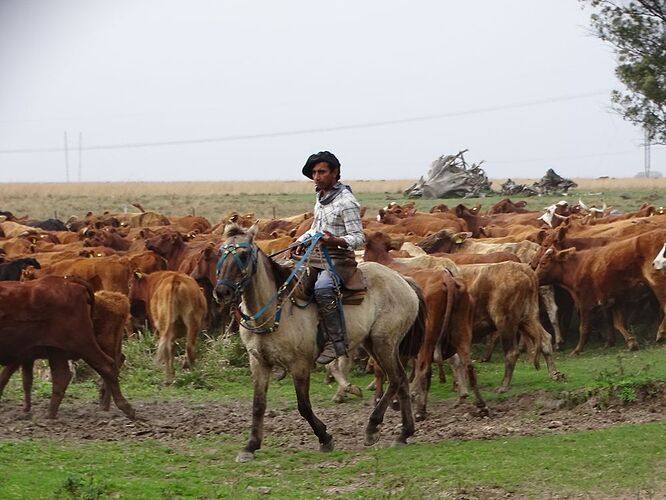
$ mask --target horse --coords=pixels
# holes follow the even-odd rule
[[[290,271],[280,266],[259,249],[254,240],[258,226],[245,229],[235,223],[225,227],[225,241],[220,248],[215,292],[219,300],[228,304],[240,301],[236,314],[240,319],[240,338],[248,351],[254,391],[251,428],[249,441],[236,457],[237,462],[251,461],[262,444],[267,391],[272,368],[279,367],[291,373],[297,396],[299,414],[308,422],[319,441],[319,450],[325,452],[334,450],[334,438],[326,430],[326,425],[316,417],[312,409],[309,395],[310,377],[318,353],[317,342],[318,315],[316,305],[312,304],[302,307],[283,299],[284,285]],[[362,344],[379,364],[389,380],[389,387],[370,415],[365,432],[365,445],[370,446],[378,442],[385,411],[396,393],[400,403],[402,424],[400,432],[394,442],[395,446],[404,445],[415,430],[407,376],[399,358],[399,346],[404,337],[422,338],[425,324],[425,306],[419,298],[418,285],[409,283],[396,272],[378,263],[359,263],[367,284],[367,294],[359,305],[345,305],[344,314],[350,353]]]

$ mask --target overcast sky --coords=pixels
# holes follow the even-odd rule
[[[301,179],[300,168],[309,154],[327,148],[339,157],[345,179],[411,179],[426,173],[433,159],[468,148],[467,162],[484,161],[489,177],[541,177],[549,167],[565,177],[630,176],[643,169],[642,132],[610,111],[609,91],[620,86],[614,75],[615,59],[611,48],[589,33],[589,12],[576,0],[399,1],[395,0],[263,0],[0,0],[0,181],[65,181],[64,131],[68,132],[70,179],[78,180],[78,133],[83,135],[82,177],[84,181]],[[666,148],[652,146],[652,168],[666,173]],[[52,152],[9,152],[34,149]]]

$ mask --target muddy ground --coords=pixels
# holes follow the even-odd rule
[[[36,439],[117,441],[155,439],[170,441],[225,435],[245,439],[250,429],[251,403],[201,403],[184,400],[152,401],[133,400],[139,419],[132,422],[114,407],[110,412],[101,412],[94,402],[69,399],[64,400],[57,420],[46,419],[46,400],[38,398],[30,416],[24,415],[17,400],[0,400],[0,440]],[[455,407],[452,401],[431,403],[427,420],[416,423],[416,433],[409,441],[415,443],[429,443],[455,439],[484,439],[513,436],[532,436],[600,429],[623,424],[650,422],[666,418],[666,390],[662,386],[634,403],[624,404],[620,401],[603,402],[595,397],[572,408],[570,402],[555,399],[547,393],[536,393],[489,403],[490,416],[481,416],[471,403]],[[314,409],[316,413],[334,436],[337,450],[357,450],[363,448],[364,429],[371,411],[370,400]],[[269,403],[265,421],[267,443],[289,449],[317,449],[318,444],[308,425],[293,408],[271,407]],[[388,409],[379,446],[389,446],[400,423],[400,413]]]

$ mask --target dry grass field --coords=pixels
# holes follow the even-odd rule
[[[17,215],[28,215],[35,218],[57,217],[65,219],[72,215],[83,216],[87,211],[100,212],[107,210],[113,212],[136,211],[132,203],[139,202],[148,210],[154,210],[169,215],[195,214],[204,216],[215,222],[231,210],[254,213],[258,217],[281,217],[311,210],[313,203],[313,183],[306,181],[244,181],[240,182],[164,182],[90,183],[14,183],[0,184],[0,210],[8,210]],[[645,201],[659,206],[666,205],[666,178],[656,179],[614,178],[593,179],[577,178],[578,188],[570,192],[570,198],[577,202],[580,196],[587,204],[607,204],[622,210],[632,210]],[[406,201],[401,191],[413,184],[414,180],[348,180],[362,204],[372,213],[390,201]],[[418,209],[427,209],[438,203],[445,203],[453,207],[462,201],[460,199],[449,200],[417,200]],[[539,209],[560,197],[526,198],[530,209]],[[463,200],[467,204],[480,203],[486,207],[498,200],[500,196],[490,196],[483,199]],[[513,179],[517,183],[530,185],[537,179]],[[497,189],[507,179],[494,179],[492,188]]]

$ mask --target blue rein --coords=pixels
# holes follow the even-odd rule
[[[262,334],[271,333],[278,329],[282,310],[282,295],[296,275],[308,261],[317,243],[324,234],[317,232],[301,244],[308,245],[306,250],[288,277],[266,304],[257,312],[250,316],[243,313],[238,306],[234,305],[241,325],[248,330]],[[256,271],[258,258],[256,245],[246,242],[222,245],[220,249],[221,255],[216,265],[216,269],[218,276],[224,261],[231,254],[241,274],[241,280],[237,282],[224,278],[218,279],[216,286],[225,285],[232,289],[234,293],[234,299],[238,298]],[[278,301],[273,326],[267,328],[252,326],[248,322],[254,322],[258,319],[276,302]],[[248,272],[249,262],[244,265],[238,254],[238,250],[243,248],[251,248],[252,269]],[[324,249],[325,256],[329,259],[328,252]]]

